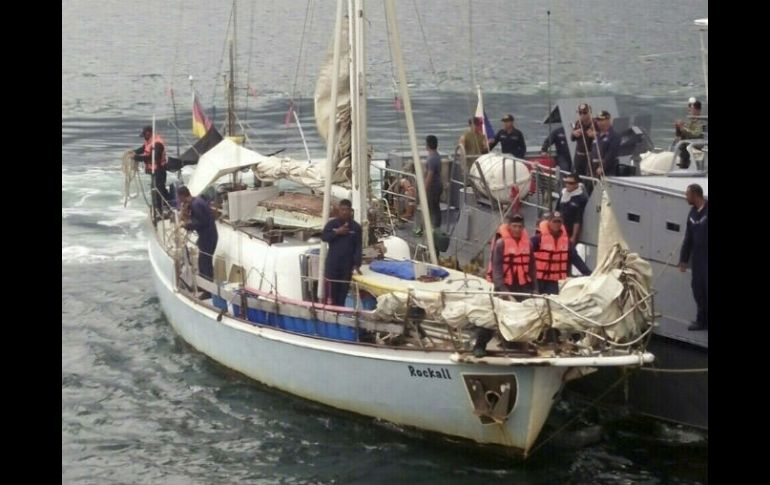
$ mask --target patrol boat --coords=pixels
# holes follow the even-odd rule
[[[704,139],[686,140],[693,150],[693,161],[687,169],[678,168],[679,145],[675,143],[668,149],[655,148],[648,135],[651,118],[644,116],[612,118],[614,127],[623,137],[620,160],[623,176],[609,176],[601,179],[582,177],[594,186],[585,210],[578,249],[590,267],[597,265],[601,236],[607,237],[605,227],[611,211],[616,225],[612,238],[643,257],[652,267],[652,286],[658,293],[654,308],[660,317],[652,333],[649,347],[656,356],[654,364],[642,367],[631,373],[604,369],[568,385],[566,390],[600,404],[621,405],[629,412],[708,431],[708,330],[690,331],[686,328],[695,320],[696,308],[691,289],[691,272],[681,273],[677,267],[689,209],[683,193],[689,184],[700,184],[708,199],[708,129],[704,125]],[[543,160],[538,152],[529,152],[524,160],[497,154],[483,155],[468,175],[456,168],[464,166],[464,150],[459,146],[444,162],[445,201],[442,215],[446,260],[469,272],[482,273],[489,259],[489,241],[506,213],[517,211],[523,214],[531,232],[544,212],[551,210],[562,187],[560,171],[551,159]],[[605,109],[614,114],[619,112],[612,97],[559,99],[543,123],[562,123],[562,114],[586,101],[596,112]],[[704,75],[707,83],[707,18],[693,22],[701,36]],[[412,224],[404,224],[399,232],[420,254],[427,251],[425,245],[413,235]],[[389,166],[400,167],[404,162],[402,153],[392,153]],[[570,155],[574,157],[575,143],[569,140]],[[607,389],[613,385],[616,390],[608,394]],[[611,204],[602,204],[606,196]]]
[[[197,274],[195,238],[181,228],[185,215],[168,204],[169,216],[154,222],[147,250],[161,307],[176,332],[189,344],[220,363],[269,386],[330,406],[402,425],[500,447],[528,457],[563,384],[598,367],[637,367],[654,360],[644,346],[653,324],[648,264],[633,253],[610,247],[593,276],[569,280],[560,296],[535,296],[521,303],[507,300],[482,278],[409,259],[408,243],[395,236],[382,236],[375,247],[365,247],[362,274],[354,276],[348,303],[343,307],[323,303],[324,248],[317,237],[329,217],[335,194],[352,195],[356,219],[368,234],[369,164],[365,133],[366,101],[363,0],[346,2],[352,9],[344,19],[342,0],[338,0],[335,18],[327,161],[318,163],[262,155],[226,137],[200,157],[187,185],[193,196],[212,191],[220,215],[216,222],[219,239],[215,252],[213,282]],[[401,59],[394,0],[386,0],[386,20],[399,75],[414,161],[418,160],[409,95]],[[335,155],[346,142],[336,138],[349,108],[352,182],[348,187],[333,182],[337,160]],[[475,326],[498,329],[514,347],[492,349],[487,357],[475,358],[470,351]],[[285,177],[309,188],[289,195],[269,183]],[[543,337],[551,327],[575,334],[570,342],[555,342]],[[338,79],[347,77],[350,103],[340,102]],[[419,195],[427,224],[425,190],[418,165]],[[237,180],[243,170],[251,169],[253,176],[245,185]],[[324,202],[308,193],[310,188],[324,191]],[[350,32],[343,44],[343,32]]]

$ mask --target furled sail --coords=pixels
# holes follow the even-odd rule
[[[319,74],[314,97],[315,113],[316,124],[319,135],[328,143],[328,129],[330,117],[336,115],[336,135],[334,155],[337,168],[332,179],[333,183],[343,183],[351,181],[351,120],[349,43],[345,41],[341,42],[337,105],[335,110],[331,105],[331,92],[333,67],[333,45],[334,35],[330,44]],[[348,39],[348,22],[341,22],[342,39]]]

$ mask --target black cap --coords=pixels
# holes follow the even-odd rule
[[[514,120],[514,119],[513,115],[509,114],[506,115],[500,120],[504,122],[509,121],[513,122]]]
[[[551,214],[550,215],[548,219],[549,221],[553,221],[557,220],[559,221],[563,221],[563,218],[561,212],[556,211]]]
[[[153,131],[152,127],[151,125],[147,125],[143,127],[142,131],[139,136],[142,137],[143,137],[145,133],[152,133]]]
[[[597,117],[597,119],[610,119],[611,117],[610,113],[608,111],[604,110],[603,109]]]
[[[520,214],[516,214],[512,216],[511,215],[510,222],[513,223],[517,223],[524,224],[524,218]]]

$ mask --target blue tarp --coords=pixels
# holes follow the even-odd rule
[[[414,262],[410,261],[401,261],[375,260],[368,266],[372,271],[392,276],[406,280],[415,280]],[[448,276],[449,272],[442,268],[432,267],[428,266],[427,273],[430,276],[434,276],[440,278],[444,278]]]

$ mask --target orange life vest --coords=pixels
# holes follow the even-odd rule
[[[539,250],[534,252],[536,268],[536,277],[538,280],[555,281],[566,279],[568,275],[569,257],[569,240],[566,230],[562,229],[558,240],[555,239],[550,230],[546,230],[541,234],[541,238]]]
[[[508,224],[501,224],[498,228],[496,234],[491,243],[490,261],[488,266],[487,275],[487,280],[491,282],[493,278],[492,260],[496,244],[500,237],[503,239],[504,246],[503,251],[503,269],[504,283],[507,285],[513,285],[515,280],[520,285],[524,285],[532,281],[529,275],[529,267],[531,254],[530,245],[530,240],[527,231],[523,230],[519,241],[515,240],[512,235]]]
[[[145,140],[144,147],[144,155],[147,156],[147,162],[145,162],[145,168],[148,174],[156,169],[158,165],[165,168],[167,162],[166,151],[166,143],[160,135],[154,134],[149,140]],[[152,167],[152,153],[153,147],[156,143],[160,143],[163,147],[161,158],[160,160],[155,159],[156,166]]]

